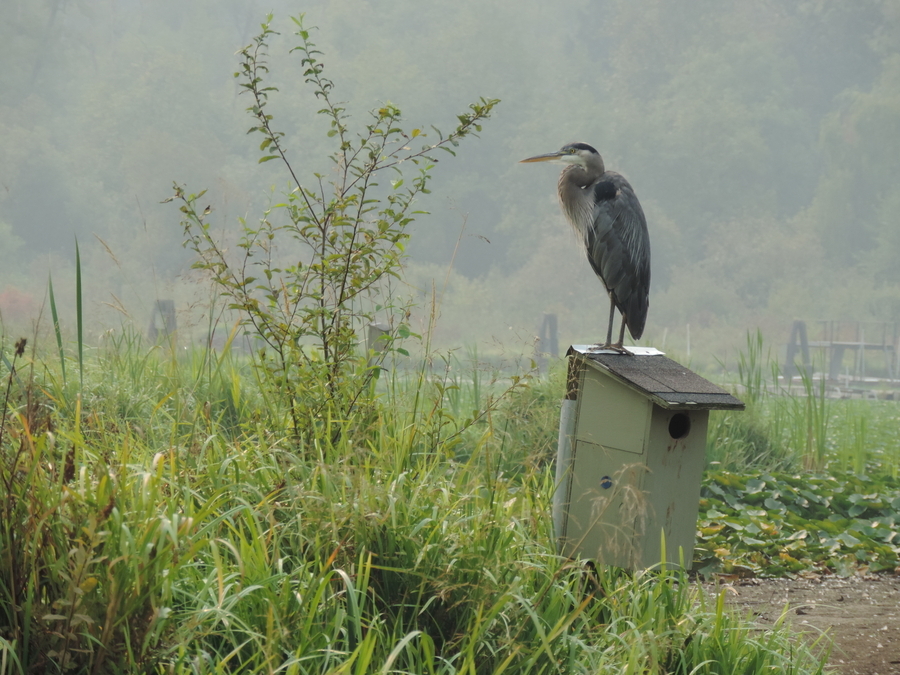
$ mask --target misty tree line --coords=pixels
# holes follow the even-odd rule
[[[653,286],[647,342],[687,322],[725,340],[756,324],[776,330],[792,317],[900,320],[900,6],[894,0],[691,0],[576,0],[559,7],[539,2],[317,2],[273,4],[277,19],[304,10],[341,97],[358,116],[381,100],[397,103],[409,121],[445,119],[478,95],[503,99],[479,141],[463,149],[458,160],[437,166],[434,192],[421,206],[433,213],[415,224],[407,269],[415,291],[442,290],[451,257],[454,265],[441,305],[444,339],[454,343],[513,329],[524,340],[540,312],[559,313],[565,339],[587,339],[602,332],[604,299],[563,224],[555,202],[556,171],[523,171],[516,160],[581,139],[599,148],[609,166],[630,178],[649,216],[653,248]],[[177,214],[162,204],[173,180],[208,188],[216,224],[226,238],[241,216],[252,220],[280,196],[274,173],[256,163],[256,145],[244,133],[249,126],[233,75],[236,50],[246,44],[272,5],[245,1],[36,0],[0,6],[0,310],[13,289],[40,299],[49,266],[60,276],[70,267],[77,234],[96,313],[112,322],[111,305],[140,319],[155,296],[175,297],[181,306],[207,301],[181,277],[192,259],[182,246]],[[316,103],[299,86],[299,68],[284,42],[273,42],[272,73],[281,94],[272,106],[288,136],[285,143],[306,175],[329,170]]]

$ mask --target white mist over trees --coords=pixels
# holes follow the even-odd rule
[[[544,311],[559,314],[562,342],[593,342],[605,334],[606,298],[557,210],[555,169],[518,166],[517,161],[579,139],[598,147],[609,167],[629,177],[647,213],[653,250],[653,282],[645,344],[678,346],[689,323],[694,341],[714,352],[759,326],[777,340],[794,317],[900,321],[900,6],[894,0],[724,0],[578,0],[558,6],[540,2],[350,2],[268,3],[221,0],[35,0],[0,5],[0,308],[7,323],[26,320],[40,305],[50,268],[61,296],[73,267],[75,235],[81,243],[87,301],[98,331],[128,315],[143,329],[156,297],[174,297],[180,310],[209,304],[210,293],[188,269],[193,255],[182,248],[178,211],[162,203],[175,181],[208,191],[215,230],[233,239],[239,216],[255,221],[283,190],[272,167],[257,164],[258,142],[244,133],[253,124],[234,78],[238,50],[250,40],[271,8],[283,37],[272,41],[271,75],[280,92],[271,105],[291,157],[307,176],[330,171],[318,104],[303,87],[288,14],[305,11],[339,98],[358,117],[383,100],[398,104],[410,125],[437,119],[443,131],[455,125],[454,113],[481,96],[503,99],[479,140],[462,148],[457,159],[437,165],[434,186],[412,231],[408,275],[427,315],[432,284],[442,298],[437,337],[446,344],[495,342],[526,346]]]

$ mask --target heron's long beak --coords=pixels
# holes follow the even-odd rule
[[[536,156],[521,160],[519,163],[527,163],[538,162],[551,161],[555,159],[559,159],[562,155],[562,153],[560,151],[544,154]]]

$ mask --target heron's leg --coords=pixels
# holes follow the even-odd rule
[[[622,354],[631,355],[622,345],[624,337],[625,322],[624,315],[622,319],[622,327],[618,344],[612,344],[612,335],[614,326],[615,314],[615,302],[610,293],[610,301],[611,303],[607,337],[605,344],[597,344],[592,347],[591,351],[611,350],[616,351]]]
[[[619,341],[615,344],[610,346],[610,348],[623,353],[624,354],[631,354],[631,352],[626,349],[622,346],[625,341],[625,316],[623,313],[622,318],[622,330],[619,331]]]
[[[615,303],[610,293],[610,311],[608,325],[608,331],[605,345],[612,345],[612,335],[614,326],[615,314]]]

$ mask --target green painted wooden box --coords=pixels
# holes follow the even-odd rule
[[[743,410],[742,401],[654,349],[631,347],[631,355],[591,351],[589,346],[572,346],[569,351],[567,395],[562,405],[553,512],[555,532],[562,555],[630,569],[644,569],[661,563],[663,536],[667,562],[690,566],[695,540],[701,478],[705,463],[706,434],[710,409]]]

